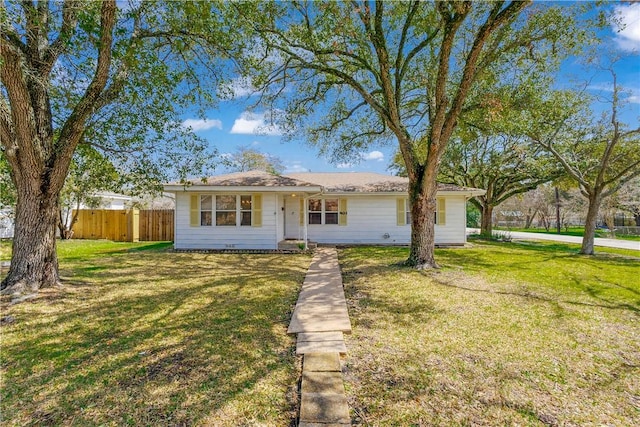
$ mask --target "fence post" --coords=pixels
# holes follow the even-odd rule
[[[132,209],[129,216],[130,220],[130,231],[131,229],[130,240],[132,242],[139,242],[139,231],[140,211],[137,209]]]

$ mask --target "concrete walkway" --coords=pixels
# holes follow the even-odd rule
[[[350,333],[351,329],[338,261],[336,248],[317,248],[306,276],[287,333],[297,334],[297,354],[303,355],[300,416],[299,423],[300,427],[341,426],[350,426],[349,411],[346,398],[340,364],[340,355],[347,352],[342,333]]]
[[[582,237],[574,236],[569,236],[553,234],[539,233],[520,232],[501,230],[495,230],[494,233],[507,233],[514,239],[537,240],[554,241],[567,243],[582,244]],[[640,242],[636,241],[604,238],[594,238],[594,245],[596,246],[636,250],[640,251]],[[478,229],[473,229],[467,228],[467,234],[477,234],[481,231]]]

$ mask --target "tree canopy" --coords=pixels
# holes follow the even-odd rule
[[[612,64],[609,69],[612,81],[612,90],[610,99],[606,100],[609,109],[598,116],[593,109],[594,99],[584,93],[564,91],[555,93],[550,97],[543,101],[538,110],[532,110],[530,119],[544,124],[535,128],[529,135],[531,139],[557,158],[567,173],[578,185],[581,193],[589,202],[581,253],[590,255],[594,253],[594,241],[597,215],[603,199],[615,194],[623,185],[640,175],[640,127],[623,122],[620,117],[620,110],[622,103],[617,76]],[[539,111],[547,111],[546,115],[542,118]]]
[[[260,152],[260,151],[244,146],[242,146],[225,158],[222,163],[227,166],[231,171],[244,172],[252,170],[258,170],[277,175],[281,174],[284,170],[284,166],[281,159],[276,156]]]
[[[57,256],[55,252],[55,226],[57,222],[59,197],[78,145],[87,144],[106,156],[116,169],[125,171],[139,182],[163,178],[165,166],[174,165],[176,175],[196,174],[207,166],[209,157],[204,143],[182,128],[178,116],[183,107],[199,102],[203,106],[214,101],[215,84],[224,80],[233,67],[230,57],[231,47],[240,48],[243,40],[216,8],[224,3],[176,2],[138,2],[126,3],[64,0],[60,2],[6,2],[0,15],[0,131],[2,152],[17,194],[13,256],[9,273],[2,283],[5,292],[25,292],[58,283]]]
[[[244,4],[237,7],[245,11],[257,7],[262,18],[250,22],[257,42],[250,53],[257,71],[254,86],[264,89],[263,100],[271,105],[273,111],[284,111],[282,127],[315,143],[335,161],[344,161],[373,143],[396,142],[410,181],[409,197],[412,216],[412,241],[408,263],[419,268],[435,267],[433,214],[435,210],[436,178],[440,161],[461,117],[480,106],[502,79],[528,79],[535,84],[535,75],[543,75],[557,66],[562,56],[574,50],[584,37],[573,21],[573,11],[567,8],[516,1],[482,2],[409,2],[356,1],[350,2],[311,2]],[[253,18],[257,13],[239,13]]]

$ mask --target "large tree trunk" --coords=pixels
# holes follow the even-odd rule
[[[48,37],[54,32],[47,23],[50,15],[49,2],[23,2],[26,36],[4,37],[0,40],[0,75],[5,95],[0,103],[0,142],[10,166],[11,176],[18,192],[12,259],[8,276],[0,284],[3,293],[27,293],[59,283],[55,235],[58,218],[58,198],[68,172],[73,154],[84,132],[87,120],[122,89],[115,87],[112,92],[105,90],[110,75],[113,35],[117,8],[115,0],[104,0],[101,4],[99,38],[95,39],[97,54],[94,73],[83,95],[75,105],[67,118],[57,117],[61,125],[54,131],[50,94],[52,79],[51,72],[59,56],[73,45],[70,40],[77,26],[77,6],[67,2],[62,7],[62,23],[56,39],[52,42]]]
[[[597,222],[597,217],[601,200],[600,194],[593,194],[589,196],[589,205],[585,223],[585,227],[582,244],[580,252],[581,254],[590,255],[594,255],[594,241]]]
[[[409,187],[409,197],[411,213],[411,237],[410,252],[407,264],[418,269],[438,268],[435,258],[435,222],[437,182],[427,174],[427,176],[417,173],[417,179],[410,178]]]
[[[34,292],[41,288],[54,286],[59,283],[58,266],[55,235],[58,211],[57,201],[58,195],[45,193],[31,189],[24,183],[18,183],[18,200],[16,208],[15,226],[12,258],[9,273],[0,286],[3,294],[21,294]]]
[[[481,236],[491,237],[492,233],[492,226],[493,206],[487,203],[483,203],[481,211]]]

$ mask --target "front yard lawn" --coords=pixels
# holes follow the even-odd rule
[[[606,254],[590,257],[576,255],[577,246],[548,243],[493,243],[475,242],[472,248],[438,250],[437,257],[443,268],[437,271],[419,272],[397,265],[409,255],[405,248],[347,248],[339,253],[353,329],[352,335],[346,335],[348,353],[344,361],[345,383],[354,423],[379,426],[450,425],[602,425],[621,426],[640,425],[640,257]]]
[[[354,334],[346,336],[348,352],[342,363],[353,424],[380,426],[439,425],[640,425],[640,253],[616,250],[593,257],[577,256],[577,246],[545,242],[498,243],[477,241],[472,248],[437,250],[441,270],[421,273],[399,265],[408,255],[406,248],[352,247],[339,252]],[[308,255],[266,255],[171,253],[166,243],[116,243],[101,241],[60,242],[59,251],[64,288],[43,290],[36,299],[13,305],[3,296],[1,318],[13,317],[14,321],[0,324],[0,425],[259,425],[274,426],[291,425],[296,417],[299,368],[294,339],[285,332],[310,259]]]
[[[298,371],[294,338],[286,334],[290,316],[310,260],[308,255],[261,255],[174,253],[167,250],[167,244],[149,243],[130,244],[101,241],[71,241],[59,243],[61,270],[65,285],[62,289],[43,290],[37,299],[10,306],[8,297],[3,297],[1,317],[12,316],[16,321],[1,324],[0,374],[2,379],[0,401],[0,425],[213,425],[218,426],[259,425],[278,426],[289,425],[296,416],[297,400],[296,386]]]

